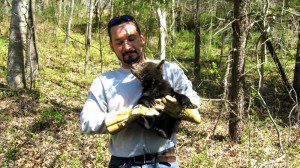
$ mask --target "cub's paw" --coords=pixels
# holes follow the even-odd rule
[[[183,97],[180,102],[181,106],[182,104],[183,109],[187,108],[190,109],[194,109],[198,107],[192,103],[191,102],[189,98],[187,97]]]
[[[154,106],[155,104],[155,99],[154,98],[146,97],[142,97],[139,101],[139,102],[137,103],[142,104],[149,108]]]
[[[193,109],[199,108],[197,106],[190,102],[190,103],[185,106],[184,108]]]

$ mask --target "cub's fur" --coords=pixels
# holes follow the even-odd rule
[[[137,104],[142,104],[148,107],[152,107],[155,103],[155,99],[163,98],[168,95],[176,98],[178,102],[182,105],[183,108],[196,108],[197,106],[191,103],[190,99],[186,96],[175,91],[167,81],[163,77],[164,59],[160,63],[156,64],[152,62],[146,62],[133,64],[131,71],[133,75],[137,77],[137,79],[142,83],[143,89],[142,95]],[[148,129],[152,129],[159,135],[164,138],[170,138],[173,132],[175,132],[179,124],[180,120],[172,117],[163,112],[159,116],[151,117],[146,117],[144,116],[138,119],[138,123],[144,126]]]

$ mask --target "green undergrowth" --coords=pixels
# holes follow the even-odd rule
[[[85,37],[83,33],[84,22],[80,20],[80,16],[75,16],[71,37],[68,44],[68,48],[65,47],[65,21],[62,21],[63,25],[59,27],[54,27],[55,19],[46,17],[38,19],[37,34],[37,44],[39,55],[39,71],[35,81],[33,90],[25,89],[18,91],[13,91],[7,86],[6,79],[7,53],[9,41],[9,23],[5,19],[1,23],[5,27],[1,31],[2,35],[0,39],[0,99],[0,167],[108,167],[110,156],[108,149],[109,135],[83,135],[80,130],[80,113],[93,79],[100,74],[118,68],[118,60],[109,47],[105,29],[101,29],[100,33],[101,38],[103,59],[101,60],[99,48],[100,44],[99,37],[99,32],[95,31],[92,38],[88,64],[87,75],[84,75],[85,54]],[[221,110],[222,104],[214,105],[214,109],[208,106],[205,111],[201,111],[202,123],[198,125],[184,122],[178,133],[178,143],[176,150],[181,167],[258,167],[282,156],[275,128],[270,119],[256,92],[250,86],[256,87],[258,82],[255,53],[250,46],[246,53],[246,74],[245,91],[246,99],[252,102],[243,120],[244,124],[244,130],[241,144],[235,144],[229,141],[228,130],[228,120],[227,113]],[[287,154],[281,161],[270,165],[277,167],[299,167],[299,140],[300,134],[298,126],[289,127],[288,122],[280,116],[284,113],[288,114],[292,106],[286,94],[275,66],[270,57],[264,65],[265,71],[265,79],[262,94],[279,127],[284,147]],[[226,66],[226,57],[220,57],[220,41],[217,36],[210,40],[213,42],[209,46],[210,37],[206,35],[200,50],[201,54],[201,83],[194,83],[194,87],[199,91],[199,95],[204,98],[222,98],[224,77]],[[186,75],[193,81],[194,77],[193,72],[194,35],[192,31],[182,30],[176,34],[176,43],[172,46],[167,47],[167,60],[176,62],[183,68]],[[158,38],[154,37],[152,47],[145,50],[149,59],[158,59],[157,43]],[[289,58],[282,57],[282,61],[291,82],[293,60]],[[223,52],[228,54],[231,46],[227,45]],[[226,41],[230,41],[229,36]]]

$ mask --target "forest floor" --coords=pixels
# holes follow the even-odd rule
[[[86,135],[81,133],[79,115],[85,98],[72,106],[67,102],[76,99],[71,97],[60,102],[44,95],[56,94],[52,92],[43,93],[24,90],[20,91],[11,91],[5,87],[1,87],[0,107],[0,134],[0,167],[107,167],[110,157],[108,149],[108,145],[109,135]],[[266,121],[248,123],[244,129],[243,140],[241,144],[236,144],[229,141],[226,117],[221,117],[217,125],[214,135],[211,134],[216,124],[219,112],[216,107],[215,110],[209,111],[202,110],[202,123],[198,125],[187,123],[183,123],[178,134],[178,143],[176,149],[181,167],[259,167],[265,165],[273,167],[300,167],[300,145],[299,143],[300,131],[299,127],[286,128],[288,127],[279,127],[284,144],[286,155],[281,152],[277,135],[273,125]],[[82,92],[87,92],[87,86],[83,88]],[[50,82],[52,86],[56,84]],[[49,89],[54,91],[57,89]]]
[[[39,26],[38,35],[38,45],[40,57],[40,67],[34,90],[26,90],[12,91],[7,87],[6,78],[6,68],[8,41],[8,31],[2,33],[4,38],[0,40],[0,146],[0,167],[107,167],[110,157],[108,146],[109,135],[86,135],[81,133],[79,116],[93,78],[101,72],[100,59],[96,49],[92,49],[89,65],[89,72],[88,76],[83,75],[85,51],[83,45],[77,41],[71,40],[69,48],[65,48],[63,44],[64,34],[53,36],[52,31],[41,31],[49,29],[50,25],[44,24]],[[201,109],[202,123],[197,125],[186,122],[182,124],[178,134],[178,143],[176,147],[176,152],[179,158],[180,167],[290,167],[300,167],[300,131],[299,126],[284,124],[278,124],[285,154],[281,150],[276,130],[269,118],[259,119],[254,115],[244,115],[243,135],[241,144],[236,144],[229,141],[227,113],[221,110],[220,102],[205,100]],[[103,64],[103,72],[118,67],[116,58],[109,50],[109,46],[105,42],[103,53],[108,56]],[[282,123],[278,118],[275,122]],[[75,39],[77,34],[72,34]],[[256,113],[252,110],[251,114]],[[221,112],[221,118],[218,117]]]

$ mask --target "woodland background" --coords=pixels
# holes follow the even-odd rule
[[[178,144],[176,149],[181,167],[300,167],[300,131],[299,127],[300,119],[298,96],[300,92],[300,27],[300,0],[163,0],[159,1],[149,0],[142,1],[132,0],[123,1],[117,0],[0,0],[0,167],[107,167],[110,157],[107,146],[109,135],[85,135],[80,132],[79,115],[93,79],[99,74],[119,67],[117,58],[109,47],[106,25],[110,18],[127,13],[136,17],[146,38],[146,53],[148,58],[177,62],[191,80],[202,99],[201,113],[203,122],[197,125],[184,122],[178,133]]]

